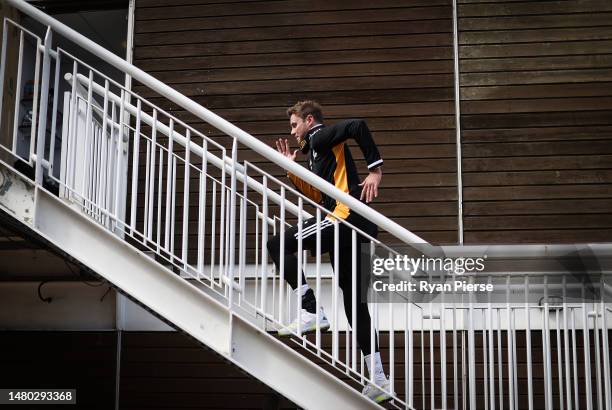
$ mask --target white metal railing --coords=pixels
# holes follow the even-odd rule
[[[291,226],[302,227],[306,218],[324,219],[329,212],[251,161],[239,161],[239,145],[248,147],[360,213],[405,244],[424,243],[422,239],[278,154],[275,150],[20,0],[6,1],[48,27],[44,40],[9,19],[4,19],[0,88],[12,68],[19,78],[14,111],[13,135],[0,145],[7,155],[35,168],[36,183],[42,187],[46,177],[60,185],[60,196],[138,249],[148,250],[187,279],[196,281],[226,303],[229,309],[259,323],[263,331],[281,328],[301,312],[301,298],[295,298],[286,283],[283,262],[279,268],[270,263],[266,246],[271,235],[282,234]],[[372,339],[387,340],[388,349],[383,355],[395,408],[530,408],[611,408],[609,330],[612,317],[603,296],[611,294],[605,283],[600,283],[601,302],[551,304],[545,294],[544,304],[529,303],[533,295],[553,289],[567,291],[565,279],[560,287],[547,286],[548,273],[503,274],[508,292],[518,285],[524,291],[525,303],[485,301],[458,303],[443,291],[437,300],[406,303],[370,303]],[[326,275],[324,266],[338,270],[338,231],[343,224],[352,229],[351,253],[357,256],[357,233],[392,256],[400,253],[344,221],[334,220],[335,258],[324,264],[319,239],[313,256],[317,313],[322,303],[331,308],[331,332],[323,333],[318,322],[314,337],[292,337],[293,341],[358,383],[373,382],[357,344],[356,308],[358,284],[352,275],[353,303],[346,315],[353,318],[352,328],[344,318],[337,274]],[[154,91],[231,137],[230,149],[105,75],[59,47],[51,49],[52,30],[105,60]],[[31,130],[27,137],[20,138],[18,125],[25,111],[18,104],[23,75],[34,79]],[[18,38],[19,59],[15,67],[7,66],[8,38]],[[309,259],[298,237],[298,266],[305,268]],[[34,62],[33,67],[24,63],[28,45]],[[541,277],[545,282],[541,287],[529,282]],[[518,254],[525,254],[526,248],[513,249]],[[490,281],[499,280],[499,275],[488,275]],[[57,157],[56,135],[61,135]],[[15,37],[7,35],[11,30],[19,34]]]

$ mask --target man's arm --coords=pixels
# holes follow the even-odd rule
[[[320,191],[311,185],[301,179],[288,171],[287,176],[291,181],[296,188],[303,194],[309,198],[317,203],[321,202],[322,197]],[[277,151],[284,155],[284,156],[292,161],[294,161],[297,155],[298,150],[297,149],[292,152],[289,146],[287,139],[284,140],[280,139],[276,141]]]
[[[382,169],[383,161],[365,120],[347,120],[327,128],[326,132],[321,132],[315,135],[311,141],[313,149],[331,148],[351,138],[355,140],[359,146],[367,163],[369,174],[360,185],[362,189],[360,200],[364,200],[368,203],[372,202],[378,195],[378,190],[382,177]]]
[[[352,137],[359,146],[367,163],[368,169],[371,171],[383,165],[383,161],[366,122],[359,119],[353,119],[340,122],[326,128],[324,132],[320,132],[314,135],[311,141],[311,145],[315,150],[330,149]]]

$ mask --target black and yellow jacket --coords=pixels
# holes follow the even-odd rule
[[[308,164],[311,171],[343,191],[358,199],[360,198],[362,187],[358,186],[360,182],[355,164],[346,142],[350,137],[356,141],[362,152],[370,170],[380,167],[383,163],[378,150],[365,121],[361,120],[348,120],[329,126],[320,124],[310,129],[304,137],[310,146]],[[288,176],[297,189],[315,202],[320,203],[335,216],[345,220],[350,214],[350,209],[344,204],[322,193],[316,188],[289,172]]]

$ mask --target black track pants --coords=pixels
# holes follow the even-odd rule
[[[352,316],[352,229],[340,222],[339,227],[339,251],[338,260],[339,270],[338,275],[339,285],[343,292],[344,306],[348,321],[353,329]],[[362,303],[358,296],[361,289],[362,274],[360,253],[362,243],[370,242],[363,236],[358,234],[356,247],[357,277],[357,302],[356,306],[357,314],[357,338],[358,344],[364,355],[371,354],[370,336],[371,320],[367,303]],[[298,229],[297,225],[286,230],[284,234],[285,240],[284,277],[294,290],[298,287],[298,263],[296,254],[298,249]],[[323,217],[318,225],[321,232],[321,254],[329,253],[332,266],[334,266],[334,222]],[[302,232],[302,247],[314,255],[316,251],[317,222],[315,218],[310,218],[303,223]],[[355,214],[351,214],[347,219],[348,222],[375,238],[377,234],[377,227]],[[267,242],[268,252],[279,270],[280,264],[280,233]],[[307,283],[304,275],[301,271],[303,284]],[[379,350],[375,339],[375,351]],[[365,276],[362,280],[369,280]]]

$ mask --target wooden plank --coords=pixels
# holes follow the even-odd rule
[[[246,15],[257,13],[264,14],[310,12],[314,10],[331,12],[339,10],[350,10],[371,9],[371,3],[364,0],[357,0],[350,3],[338,1],[329,1],[317,0],[313,1],[303,0],[295,0],[290,2],[266,1],[254,3],[235,3],[231,5],[231,16]],[[227,6],[220,6],[216,4],[205,5],[195,5],[153,8],[145,7],[141,8],[137,14],[139,20],[145,20],[165,18],[176,18],[210,16],[222,16],[228,14]],[[381,0],[376,4],[381,8],[405,7],[406,3],[401,0]],[[449,5],[448,0],[436,0],[432,1],[418,0],[411,4],[418,8],[426,8],[422,5]],[[164,6],[169,5],[166,1]]]
[[[372,23],[349,23],[341,25],[320,25],[316,27],[305,26],[289,27],[268,27],[264,29],[257,28],[208,30],[152,33],[145,33],[134,37],[135,47],[150,45],[181,44],[208,42],[228,42],[274,40],[300,39],[307,39],[345,37],[358,36],[366,33],[371,36],[400,35],[410,34],[413,38],[423,38],[429,36],[434,39],[441,34],[448,35],[451,29],[450,25],[439,27],[431,33],[415,33],[410,29],[410,25],[403,22],[387,22],[386,24]],[[437,15],[432,15],[431,18],[448,18],[448,7],[443,7],[444,12]],[[583,36],[589,36],[590,30],[584,30]],[[551,36],[556,35],[551,32]]]
[[[559,41],[570,41],[607,40],[612,39],[612,28],[605,29],[589,27],[581,28],[558,28],[531,30],[506,30],[475,32],[463,32],[459,38],[460,44],[492,44],[515,43],[540,42],[548,41],[552,42]]]
[[[244,82],[238,83],[231,82],[209,83],[199,83],[170,85],[178,91],[189,97],[220,94],[242,94],[292,92],[300,91],[303,95],[307,95],[311,92],[335,90],[353,90],[360,87],[367,90],[403,89],[434,87],[432,88],[447,87],[452,83],[453,76],[449,74],[433,74],[429,75],[393,76],[358,77],[331,79],[320,79],[316,81],[302,81],[298,79],[286,80],[282,79]],[[144,98],[155,96],[154,92],[146,88],[134,87],[134,91]],[[605,78],[596,77],[601,81],[605,81]]]
[[[414,25],[411,29],[417,32],[426,32],[435,28],[435,26],[452,24],[449,18],[453,17],[432,8],[422,8],[404,7],[402,8],[383,8],[364,10],[340,10],[332,12],[313,10],[301,13],[286,13],[260,14],[255,9],[253,14],[231,16],[231,20],[224,16],[214,17],[206,16],[200,17],[186,16],[179,19],[163,17],[161,19],[141,21],[137,20],[135,34],[192,30],[198,30],[229,29],[259,27],[265,28],[269,27],[327,25],[368,22],[411,21],[410,25]],[[445,23],[439,20],[438,16],[443,16],[448,19]]]
[[[532,98],[577,97],[585,97],[608,96],[612,95],[612,83],[607,83],[591,83],[565,84],[561,87],[555,84],[536,85],[538,84],[520,85],[488,86],[480,87],[461,87],[461,101],[480,100],[495,100],[500,99],[523,98],[527,97]]]
[[[571,200],[552,200],[504,201],[497,201],[465,202],[463,208],[465,216],[488,215],[520,215],[524,214],[531,215],[572,214],[606,213],[612,209],[612,199],[573,199]]]
[[[467,115],[471,114],[486,113],[527,113],[550,112],[560,112],[567,111],[572,112],[583,111],[606,110],[612,109],[612,97],[585,97],[581,98],[561,98],[539,99],[488,100],[482,101],[467,101],[462,104],[462,113]]]
[[[600,140],[588,141],[585,140],[581,141],[534,142],[527,144],[523,142],[501,143],[472,143],[463,145],[463,152],[466,158],[481,157],[480,158],[522,156],[542,156],[569,155],[608,154],[612,153],[612,145],[609,140]]]
[[[452,47],[452,34],[427,34],[419,35],[413,34],[380,36],[382,37],[361,35],[349,37],[302,39],[269,40],[259,41],[223,42],[218,40],[202,43],[163,45],[154,44],[147,46],[139,45],[135,48],[134,59],[188,56],[219,55],[230,55],[258,53],[270,53],[341,50],[382,49],[386,49],[402,47],[437,47],[441,46]]]
[[[322,102],[324,109],[330,105],[354,104],[362,101],[366,101],[371,104],[381,104],[447,101],[454,102],[452,89],[447,88],[400,89],[372,90],[340,90],[334,91],[328,90],[305,92],[295,90],[285,93],[279,93],[224,95],[197,95],[192,97],[193,100],[211,110],[217,110],[225,108],[246,107],[258,108],[269,107],[277,107],[277,114],[284,115],[286,108],[303,99],[312,99]],[[184,112],[182,108],[164,98],[154,97],[147,100],[164,110],[179,113]],[[143,90],[141,86],[136,89]]]
[[[569,155],[565,156],[543,156],[536,159],[532,157],[494,158],[463,159],[463,168],[465,172],[484,171],[482,172],[501,171],[557,170],[588,169],[607,169],[612,168],[612,155]]]
[[[529,71],[529,70],[513,72],[495,72],[484,75],[479,73],[469,73],[460,75],[461,84],[467,86],[504,85],[560,83],[606,82],[612,81],[612,69],[600,69],[561,70],[557,71]]]
[[[198,55],[186,57],[168,57],[136,59],[135,64],[140,68],[148,72],[154,71],[175,70],[231,68],[284,66],[305,64],[314,65],[337,63],[397,62],[406,61],[443,60],[453,60],[452,48],[414,47],[404,47],[394,49],[339,50],[335,51],[311,51],[299,53],[262,53],[254,55],[220,55],[215,57]]]
[[[569,115],[566,113],[547,112],[534,114],[530,113],[518,114],[498,114],[476,115],[467,115],[462,117],[462,126],[468,129],[527,127],[567,126],[592,125],[607,125],[612,124],[612,116],[610,111],[580,111]]]
[[[548,14],[566,14],[597,11],[612,11],[612,4],[605,0],[593,0],[591,1],[568,2],[562,1],[538,1],[509,3],[503,2],[480,4],[463,4],[459,5],[458,10],[459,17],[499,16],[512,15],[523,15],[521,16]]]
[[[532,185],[594,184],[601,184],[612,183],[612,169],[606,169],[604,170],[576,170],[534,171],[510,172],[494,172],[472,173],[464,173],[463,178],[464,186],[509,186]]]
[[[549,243],[580,243],[609,242],[611,237],[610,229],[571,229],[569,230],[527,230],[505,231],[501,230],[497,231],[465,231],[465,241],[469,243],[503,244],[512,243],[538,243],[542,244]]]
[[[459,49],[460,59],[471,58],[493,58],[522,57],[537,57],[555,55],[576,55],[599,54],[609,54],[612,50],[612,41],[608,40],[592,40],[590,41],[544,42],[540,41],[527,43],[509,44],[490,44],[468,45],[461,45]]]
[[[501,187],[468,187],[464,188],[464,200],[470,201],[495,200],[517,200],[540,199],[574,199],[597,198],[612,198],[612,185],[608,184],[601,184],[579,185],[572,185],[529,186]]]
[[[460,62],[460,73],[467,73],[501,71],[518,71],[541,70],[560,70],[586,68],[608,68],[612,67],[612,54],[599,54],[601,55],[571,56],[537,57],[529,57],[519,58],[515,57],[488,59],[474,59],[464,60]]]
[[[519,141],[530,142],[546,141],[583,140],[598,140],[596,139],[608,140],[612,138],[612,126],[584,126],[580,127],[564,127],[560,128],[552,127],[533,128],[501,129],[465,130],[462,133],[462,143],[481,142],[515,142]],[[380,138],[385,140],[384,136]]]
[[[552,28],[556,27],[561,28],[593,26],[604,26],[608,25],[612,18],[612,14],[603,12],[596,13],[589,12],[577,14],[557,14],[547,13],[543,15],[523,15],[519,16],[515,15],[505,16],[483,17],[474,17],[476,18],[464,17],[460,18],[459,23],[462,31],[473,31],[523,29],[529,29]]]
[[[310,65],[291,66],[281,67],[233,68],[209,70],[205,69],[197,69],[186,71],[151,71],[150,73],[162,82],[170,84],[233,81],[272,80],[280,78],[287,79],[314,79],[334,77],[339,78],[344,77],[402,75],[452,73],[452,62],[447,60],[429,61],[366,63],[344,64]]]
[[[432,115],[442,114],[446,115],[454,113],[454,104],[451,100],[442,102],[416,102],[412,103],[362,104],[322,105],[325,118],[331,124],[347,118],[364,118]],[[276,107],[254,108],[219,109],[214,112],[231,122],[242,121],[257,121],[283,119],[288,127],[288,120],[285,106],[274,106]],[[173,111],[173,115],[191,122],[197,117],[188,117],[186,111]],[[607,104],[612,98],[599,100],[603,104]]]
[[[485,230],[489,231],[502,230],[523,230],[527,229],[531,230],[548,229],[583,229],[594,228],[599,229],[608,228],[612,228],[612,214],[592,214],[586,215],[574,214],[569,216],[565,215],[536,215],[506,216],[502,217],[496,216],[468,216],[464,218],[464,226],[466,230]]]

